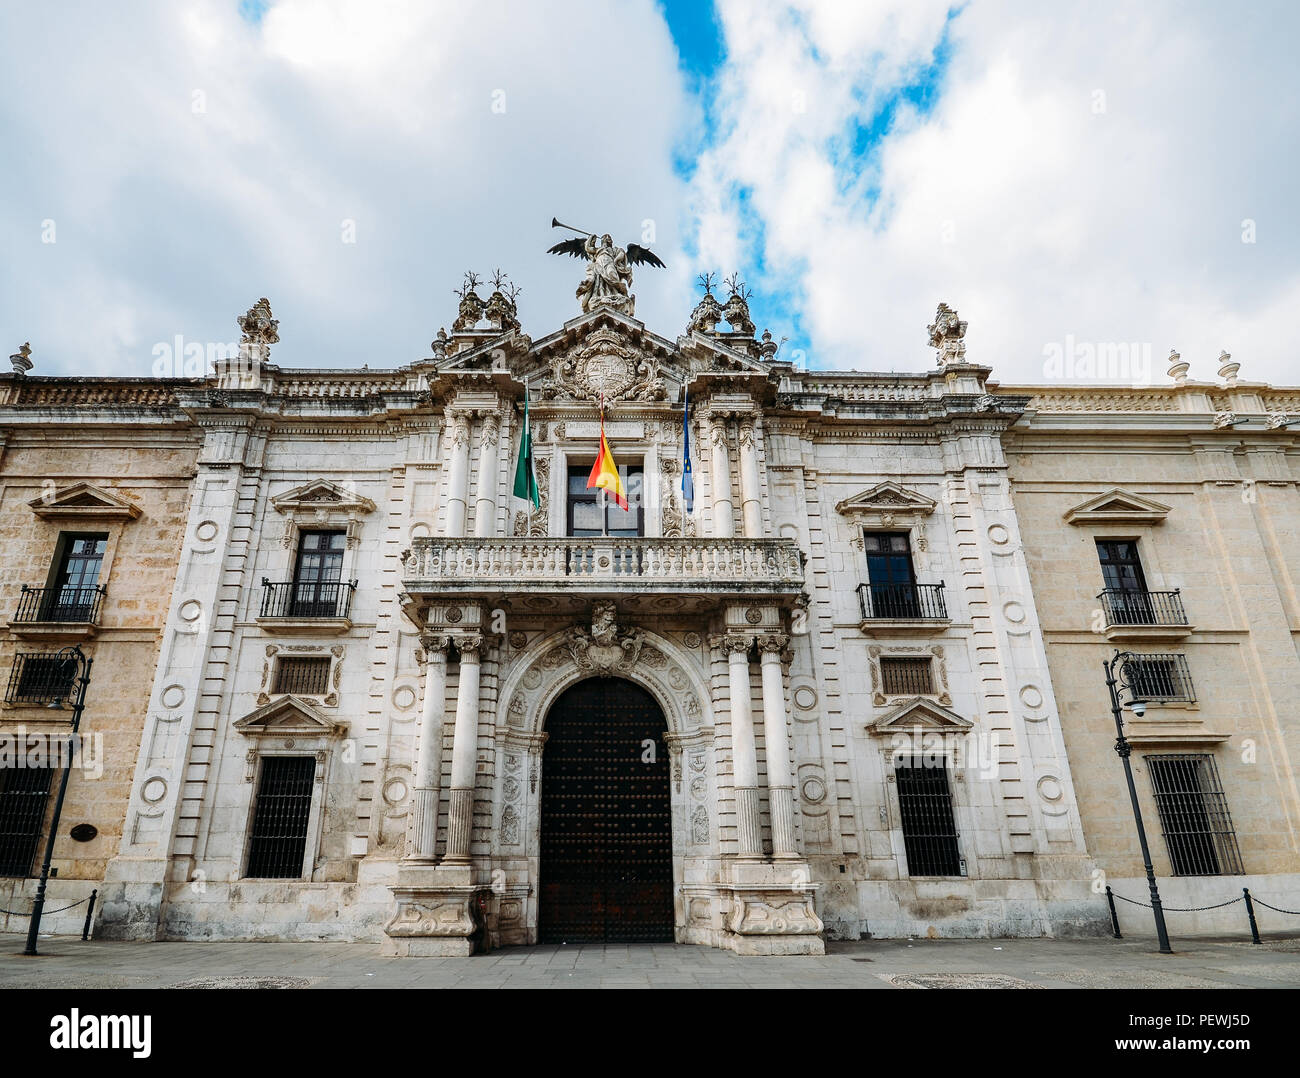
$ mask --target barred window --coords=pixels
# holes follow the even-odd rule
[[[1146,701],[1176,701],[1195,702],[1195,695],[1186,658],[1180,654],[1133,654],[1125,660],[1125,674],[1134,699]]]
[[[330,670],[330,657],[292,657],[277,660],[275,681],[273,692],[303,695],[325,695],[328,691],[328,682]]]
[[[316,765],[315,757],[268,756],[263,758],[254,811],[246,875],[250,878],[302,878],[305,850]]]
[[[1238,875],[1243,873],[1239,848],[1213,756],[1207,754],[1171,754],[1146,757],[1165,841],[1174,876]]]
[[[41,837],[53,770],[47,767],[0,767],[0,877],[25,877],[30,876],[34,857]]]
[[[909,876],[957,876],[961,874],[961,862],[946,761],[925,757],[898,757],[895,766],[895,776]]]
[[[56,652],[15,654],[5,697],[6,702],[21,704],[44,704],[59,699],[66,699],[72,695],[78,665],[74,658]]]
[[[882,690],[885,695],[921,695],[933,693],[932,661],[926,658],[881,657],[880,662]]]

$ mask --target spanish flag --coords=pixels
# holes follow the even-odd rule
[[[627,512],[629,507],[624,486],[614,459],[607,442],[604,429],[603,398],[601,404],[601,427],[600,450],[586,484],[587,489],[603,489],[610,493],[620,508]]]

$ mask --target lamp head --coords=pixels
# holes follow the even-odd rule
[[[1143,719],[1146,709],[1146,702],[1141,700],[1137,700],[1129,705],[1130,709],[1137,719]]]

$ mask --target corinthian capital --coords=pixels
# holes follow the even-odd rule
[[[481,437],[482,446],[495,446],[498,441],[500,426],[500,417],[495,413],[488,413],[484,415]]]
[[[779,655],[785,650],[789,643],[790,637],[785,634],[766,634],[758,637],[758,647],[761,653]]]
[[[710,637],[710,645],[723,651],[729,655],[738,653],[746,656],[755,639],[751,635],[730,633],[728,634],[715,634]]]
[[[422,653],[421,662],[426,663],[440,658],[445,659],[447,651],[451,643],[450,635],[422,632],[419,637]]]
[[[483,647],[485,642],[482,634],[462,634],[454,637],[454,642],[460,655],[461,661],[470,661],[477,662],[480,658],[479,653]]]

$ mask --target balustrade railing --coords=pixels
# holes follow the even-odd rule
[[[13,620],[17,624],[62,623],[80,623],[97,624],[105,589],[99,586],[74,586],[32,587],[23,585],[17,612]]]

